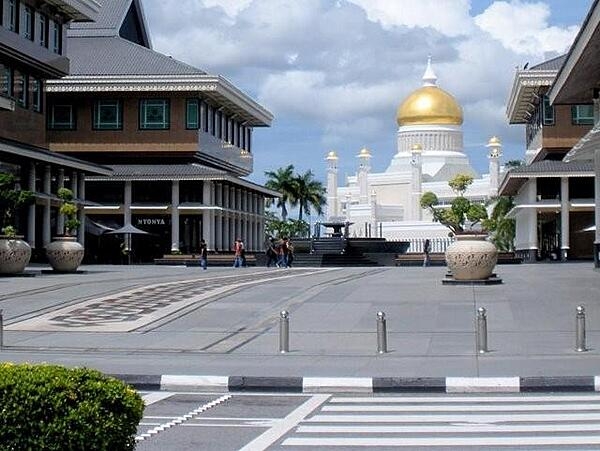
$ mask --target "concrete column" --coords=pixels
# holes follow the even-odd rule
[[[44,247],[51,242],[51,202],[48,197],[45,202],[43,213],[43,245]],[[51,193],[51,169],[50,165],[46,165],[44,170],[43,183],[43,192],[49,196]]]
[[[229,213],[226,213],[223,219],[224,221],[224,228],[223,245],[222,249],[225,250],[230,250],[232,241],[231,240],[231,217]]]
[[[211,210],[204,210],[202,218],[202,235],[205,240],[210,248],[214,247],[214,242],[215,238],[213,233],[214,227],[214,222]],[[209,181],[205,181],[203,185],[203,199],[206,206],[212,207],[214,203],[213,200],[213,182]]]
[[[180,185],[179,180],[172,180],[171,205],[171,252],[178,251],[180,247],[179,245],[180,241],[179,228],[179,203],[180,193],[179,187]]]
[[[243,211],[243,192],[241,188],[237,188],[236,197],[236,209],[239,211]]]
[[[229,209],[230,207],[230,192],[229,188],[225,185],[221,188],[223,188],[223,206],[224,208]]]
[[[569,193],[569,177],[562,177],[561,180],[561,260],[566,261],[568,257],[568,251],[570,247],[570,216],[569,212],[570,208]]]
[[[600,148],[596,148],[594,154],[595,188],[595,223],[596,227],[594,245],[594,259],[595,267],[600,269]]]
[[[529,255],[525,260],[530,262],[534,262],[537,260],[538,242],[538,227],[537,214],[538,216],[537,208],[530,208],[528,216],[528,249]],[[529,204],[533,204],[537,203],[537,183],[535,178],[531,178],[527,183],[527,199]]]
[[[417,221],[422,220],[422,209],[420,203],[422,192],[422,146],[419,144],[414,144],[411,150],[411,195],[410,220]]]
[[[215,218],[215,240],[214,249],[220,251],[223,249],[223,244],[222,239],[223,241],[222,226],[222,214],[220,213],[216,213]]]
[[[55,234],[59,235],[64,232],[65,218],[63,214],[58,214],[57,218]],[[64,169],[59,167],[57,178],[57,190],[64,187],[65,178],[64,175]]]
[[[28,208],[27,241],[34,250],[36,247],[36,206],[34,201]],[[28,190],[36,193],[36,165],[32,162],[30,165],[29,171]]]
[[[78,230],[78,242],[83,246],[85,246],[85,229],[86,217],[83,202],[79,206],[78,217],[80,224]],[[81,173],[79,180],[78,187],[79,199],[85,200],[85,174]]]
[[[72,192],[75,199],[79,198],[79,174],[77,171],[73,171],[71,177],[71,186],[70,188]]]
[[[132,181],[125,181],[124,188],[124,206],[123,210],[124,218],[124,225],[131,224],[132,217],[131,213],[132,195]]]

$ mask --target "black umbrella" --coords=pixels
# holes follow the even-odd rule
[[[132,235],[150,235],[150,233],[140,229],[136,227],[131,224],[125,224],[123,227],[103,233],[106,235],[125,235],[125,248],[128,252],[128,264],[131,264],[131,245],[132,243],[131,239]]]

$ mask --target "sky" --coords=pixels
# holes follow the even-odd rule
[[[298,173],[311,169],[318,179],[325,182],[325,155],[334,149],[339,155],[340,179],[356,173],[358,151],[365,146],[371,150],[373,172],[384,172],[396,152],[396,110],[406,96],[421,86],[428,55],[431,55],[439,86],[454,95],[463,108],[465,152],[478,172],[486,174],[488,162],[485,145],[494,134],[503,141],[503,161],[524,158],[524,130],[522,126],[507,124],[506,105],[516,68],[528,63],[533,65],[567,52],[593,0],[169,0],[142,0],[154,49],[213,74],[222,75],[274,114],[271,128],[255,128],[253,137],[254,173],[248,178],[262,184],[265,179],[264,173],[293,163]]]

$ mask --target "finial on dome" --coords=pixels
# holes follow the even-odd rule
[[[338,157],[335,151],[331,150],[327,155],[326,160],[338,160]]]
[[[371,152],[366,147],[362,149],[361,149],[358,155],[356,156],[359,158],[371,158]]]
[[[423,86],[436,86],[437,84],[437,77],[432,67],[431,62],[432,57],[429,55],[426,69],[422,79],[423,81]]]
[[[411,146],[411,153],[422,153],[423,149],[423,147],[421,144],[417,143]]]

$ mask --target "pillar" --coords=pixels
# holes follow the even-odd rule
[[[125,181],[124,188],[124,206],[123,210],[124,220],[124,225],[131,224],[131,219],[132,221],[131,215],[132,193],[132,181]]]
[[[533,262],[537,261],[538,241],[538,224],[537,217],[538,215],[537,208],[530,208],[527,216],[528,232],[528,239],[526,252],[529,254],[524,257],[524,261]],[[537,204],[537,183],[535,178],[531,178],[527,183],[527,204]]]
[[[85,246],[85,230],[86,216],[84,208],[83,202],[79,204],[78,219],[80,223],[78,230],[78,242],[83,246]],[[85,200],[85,174],[81,173],[78,183],[78,187],[79,199]]]
[[[419,144],[414,144],[411,149],[411,193],[410,220],[415,221],[422,221],[422,209],[420,204],[422,193],[422,146]]]
[[[498,196],[499,182],[499,159],[502,155],[501,148],[501,144],[500,139],[493,135],[486,146],[490,149],[488,156],[489,160],[490,185],[489,192],[489,196],[492,198]]]
[[[332,221],[335,217],[339,216],[338,205],[338,198],[337,194],[338,186],[338,161],[339,159],[335,151],[330,151],[326,157],[327,165],[327,203],[326,216],[329,221]]]
[[[179,180],[172,180],[171,199],[171,252],[179,251],[180,247],[179,246],[180,241],[179,228],[179,197],[180,199],[179,190]]]
[[[58,236],[64,232],[65,219],[63,214],[57,214],[56,228],[55,232]],[[65,182],[64,174],[64,168],[60,168],[58,171],[57,180],[57,190],[64,187],[64,180]]]
[[[566,261],[568,257],[568,252],[570,245],[569,239],[570,237],[570,216],[569,212],[570,208],[569,193],[569,177],[562,177],[561,180],[561,260]]]
[[[359,203],[365,205],[363,204],[368,204],[369,200],[368,185],[368,175],[370,171],[370,163],[371,155],[368,149],[364,148],[363,147],[357,156],[359,159],[358,179],[359,189]]]
[[[215,245],[215,237],[213,233],[214,227],[213,211],[209,209],[205,209],[203,212],[202,221],[202,238],[206,241],[209,248],[213,248]],[[213,194],[213,182],[209,181],[205,181],[203,184],[203,195],[204,205],[208,207],[214,207]]]
[[[218,212],[215,216],[215,240],[214,249],[219,251],[223,249],[223,245],[222,222],[222,213]]]
[[[43,245],[44,247],[51,242],[51,202],[50,198],[45,200],[43,215]],[[51,169],[50,165],[46,165],[44,170],[43,183],[43,192],[49,196],[50,196],[51,192]]]
[[[34,250],[36,247],[36,205],[34,201],[28,208],[28,209],[27,241]],[[32,162],[30,165],[29,171],[28,190],[36,193],[36,165]]]
[[[594,263],[596,268],[600,268],[600,148],[596,148],[594,152],[595,189],[595,223],[596,227],[594,245]]]

